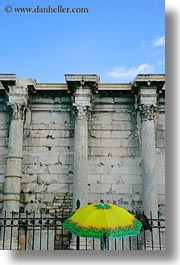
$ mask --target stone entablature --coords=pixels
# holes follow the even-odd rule
[[[164,102],[165,75],[138,75],[133,82],[126,84],[100,84],[98,75],[65,75],[66,83],[62,84],[40,84],[32,79],[19,79],[14,75],[0,75],[0,179],[1,207],[7,207],[5,201],[9,198],[15,202],[7,208],[17,206],[23,211],[43,209],[48,212],[62,208],[71,208],[79,196],[83,204],[97,202],[101,199],[107,202],[112,202],[131,210],[143,208],[143,203],[147,204],[145,193],[151,193],[151,186],[148,191],[145,186],[150,185],[150,180],[154,181],[159,209],[164,213],[165,197],[164,175],[165,160],[164,149],[165,113]],[[152,167],[152,160],[156,159],[153,168],[156,167],[156,178]],[[18,142],[13,140],[13,135],[18,135]],[[149,207],[156,207],[149,203]],[[147,134],[153,130],[153,134]],[[9,189],[15,186],[15,190]],[[149,155],[153,155],[150,160]],[[150,145],[145,144],[149,141]],[[148,137],[152,137],[150,141]]]

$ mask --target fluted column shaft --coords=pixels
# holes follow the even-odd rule
[[[3,210],[7,212],[19,212],[20,187],[21,183],[22,173],[21,165],[22,167],[22,158],[23,138],[23,134],[24,114],[26,109],[27,101],[26,97],[27,97],[26,89],[21,87],[19,88],[11,88],[9,94],[9,100],[8,105],[10,106],[12,114],[11,116],[9,132],[9,141],[8,148],[7,163],[5,181],[4,191],[3,204]]]
[[[147,216],[149,216],[151,211],[154,218],[158,217],[157,216],[158,209],[157,192],[157,182],[156,161],[155,138],[155,112],[156,108],[153,105],[149,106],[142,105],[140,110],[141,114],[142,125],[141,126],[141,140],[142,148],[143,170],[143,205],[144,211]]]
[[[75,209],[76,207],[76,203],[79,198],[81,205],[82,206],[86,204],[87,204],[87,188],[88,166],[88,119],[87,106],[76,105],[76,109],[75,128],[75,135],[74,156],[74,170],[73,191],[73,204]]]

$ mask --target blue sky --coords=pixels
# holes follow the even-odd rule
[[[132,81],[138,73],[165,73],[165,13],[164,0],[47,0],[1,0],[0,5],[0,73],[14,73],[21,78],[34,78],[39,82],[65,82],[64,75],[70,73],[77,73],[82,74],[86,73],[99,75],[101,82],[118,82],[120,83]],[[38,6],[43,8],[48,6],[55,7],[59,5],[68,8],[76,8],[83,7],[88,8],[89,13],[76,14],[18,13],[13,12],[9,13],[4,13],[4,7],[9,5],[13,8],[22,7],[35,8]]]

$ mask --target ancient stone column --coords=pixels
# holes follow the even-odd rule
[[[8,99],[9,98],[8,104],[10,107],[12,115],[11,116],[9,132],[9,142],[8,146],[7,165],[6,171],[4,191],[3,206],[3,210],[9,213],[13,211],[15,212],[19,212],[20,187],[22,175],[21,167],[22,163],[22,157],[23,135],[23,130],[24,116],[27,104],[27,89],[22,87],[9,87]]]
[[[157,182],[157,172],[156,157],[155,134],[155,124],[157,105],[157,83],[153,84],[150,81],[146,82],[141,81],[138,85],[139,85],[138,94],[138,109],[140,113],[141,123],[141,144],[142,166],[142,188],[143,210],[148,219],[151,217],[156,219],[158,216],[158,205]],[[150,231],[146,231],[146,249],[158,249],[159,245],[158,244],[158,229],[153,229],[151,234]]]
[[[156,163],[155,140],[155,117],[156,105],[147,105],[141,104],[139,107],[140,112],[141,116],[141,144],[142,150],[143,172],[143,208],[146,215],[148,217],[150,216],[150,212],[152,212],[152,217],[157,218],[158,209],[157,190],[157,182]]]
[[[87,193],[88,187],[87,183],[88,175],[88,120],[89,112],[91,105],[91,101],[92,93],[96,93],[97,86],[99,79],[99,77],[95,75],[66,75],[66,80],[68,85],[68,89],[70,93],[72,93],[73,108],[75,113],[75,124],[74,141],[75,139],[74,148],[74,163],[73,186],[73,208],[76,209],[76,205],[78,198],[80,201],[80,206],[87,204]]]
[[[73,191],[73,204],[74,208],[76,207],[76,203],[79,198],[81,206],[87,204],[87,190],[88,186],[87,186],[88,164],[88,108],[89,106],[84,105],[86,106],[76,104],[75,106],[74,104],[76,114],[75,121],[75,128],[74,141],[75,139],[74,148],[74,170]]]
[[[158,210],[157,185],[157,168],[156,161],[155,130],[156,115],[157,105],[157,95],[162,89],[165,83],[165,79],[164,75],[137,75],[134,82],[132,87],[132,91],[135,95],[135,100],[137,109],[139,110],[141,123],[141,150],[143,171],[142,174],[143,185],[142,190],[143,198],[143,208],[144,212],[149,219],[151,210],[153,218],[157,218]]]

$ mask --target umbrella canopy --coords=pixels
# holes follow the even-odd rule
[[[87,205],[82,207],[77,210],[62,223],[63,227],[75,234],[82,237],[87,237],[102,238],[104,234],[108,237],[117,237],[130,236],[137,235],[140,231],[142,225],[140,221],[135,218],[134,216],[124,209],[112,204],[97,203],[99,204],[93,204]]]

